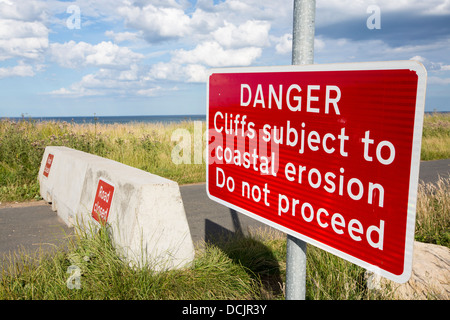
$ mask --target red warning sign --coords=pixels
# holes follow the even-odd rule
[[[45,167],[44,168],[43,175],[48,178],[50,171],[51,166],[53,162],[54,156],[53,154],[48,154],[48,155]]]
[[[98,222],[103,225],[106,224],[109,214],[113,196],[114,192],[114,185],[111,184],[100,178],[99,180],[92,211],[92,217]]]
[[[357,264],[398,282],[405,282],[410,277],[414,234],[415,212],[426,80],[426,70],[419,63],[412,61],[254,68],[216,69],[209,75],[207,121],[208,128],[207,175],[207,190],[209,198]]]

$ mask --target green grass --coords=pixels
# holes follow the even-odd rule
[[[197,248],[193,265],[184,269],[158,273],[147,267],[137,269],[129,266],[117,253],[106,233],[87,231],[68,238],[64,248],[58,247],[53,252],[31,255],[26,252],[20,252],[10,257],[2,270],[0,280],[0,299],[78,299],[178,299],[189,300],[240,299],[244,300],[263,299],[284,300],[284,294],[286,271],[286,235],[270,229],[251,230],[249,235],[236,234],[231,237],[219,237],[212,242],[200,244]],[[360,300],[391,299],[390,292],[375,292],[367,289],[364,269],[313,246],[308,246],[307,255],[307,269],[306,298],[317,300]],[[416,239],[425,242],[440,244],[449,247],[449,226],[450,177],[441,179],[437,186],[422,184],[419,188],[417,218]],[[66,283],[69,278],[68,267],[75,265],[81,269],[80,289],[69,289]]]
[[[9,262],[10,267],[3,270],[0,282],[0,299],[108,299],[135,300],[146,299],[262,299],[263,295],[258,278],[251,270],[237,263],[218,247],[213,245],[206,245],[197,249],[195,261],[191,267],[183,269],[157,273],[147,267],[139,268],[130,267],[126,262],[122,261],[111,244],[106,232],[100,229],[100,232],[79,235],[72,240],[66,250],[60,249],[51,254],[32,257],[21,254],[19,263]],[[67,272],[68,268],[73,265],[81,269],[80,289],[68,287],[67,282],[70,276]]]
[[[172,150],[180,142],[172,140],[172,134],[178,128],[192,133],[194,129],[194,122],[184,122],[164,125],[160,123],[150,124],[135,123],[114,125],[92,124],[75,124],[63,122],[37,122],[25,120],[15,122],[8,120],[0,120],[0,202],[23,201],[40,198],[37,176],[44,151],[46,146],[65,146],[111,159],[175,181],[181,184],[200,182],[205,181],[205,163],[195,165],[192,151],[192,164],[175,164],[172,160]]]
[[[131,267],[118,256],[105,232],[80,235],[72,239],[67,248],[57,248],[53,253],[32,256],[21,253],[7,263],[7,267],[2,270],[0,282],[0,299],[49,300],[117,300],[150,300],[168,299],[175,300],[225,300],[284,299],[286,239],[284,234],[265,230],[257,230],[248,236],[238,235],[231,238],[218,239],[215,244],[205,243],[196,249],[196,257],[192,266],[184,269],[157,273],[146,267],[138,269]],[[308,262],[307,299],[378,299],[387,298],[383,294],[367,291],[364,278],[364,270],[323,251],[310,246],[307,253]],[[80,269],[79,289],[67,285],[75,283],[68,271],[72,265]]]
[[[450,158],[450,113],[440,114],[426,114],[424,118],[421,153],[421,160],[431,160],[446,159]]]
[[[39,186],[36,178],[44,150],[47,145],[65,146],[115,160],[126,164],[167,178],[176,181],[180,184],[192,183],[205,181],[205,163],[199,164],[194,163],[194,144],[191,140],[192,151],[190,156],[192,164],[175,164],[172,160],[172,151],[179,142],[171,139],[174,132],[178,129],[186,130],[190,133],[194,133],[194,122],[188,122],[165,124],[149,124],[137,123],[106,125],[97,123],[93,124],[76,124],[64,122],[36,122],[25,119],[21,121],[0,120],[0,202],[23,201],[40,198],[39,193]],[[424,123],[421,156],[422,160],[450,159],[450,114],[427,114],[424,118]],[[203,131],[207,128],[203,122]],[[203,141],[202,151],[206,145]]]
[[[419,186],[417,204],[415,238],[417,241],[445,246],[450,248],[450,174],[445,177],[440,177],[437,184],[427,184],[421,183]]]
[[[104,232],[89,234],[83,233],[68,239],[64,248],[59,247],[50,253],[39,252],[32,255],[23,251],[13,254],[2,269],[0,283],[0,299],[201,299],[284,299],[284,290],[286,266],[286,236],[279,232],[256,230],[246,236],[240,235],[218,239],[213,243],[204,243],[196,249],[196,256],[192,266],[184,269],[158,273],[147,267],[136,269],[131,267],[119,257]],[[36,123],[29,121],[12,122],[4,119],[0,123],[0,201],[21,201],[39,198],[36,178],[45,145],[63,145],[116,160],[183,183],[205,181],[205,164],[176,165],[171,162],[171,152],[177,142],[171,140],[172,131],[180,127],[193,132],[193,122],[174,125],[153,125],[135,124],[111,126],[92,124],[79,125],[64,123]],[[367,289],[364,269],[315,247],[308,245],[307,258],[307,299],[357,300],[388,299],[392,296],[387,292],[374,292]],[[419,185],[418,196],[415,239],[420,241],[449,247],[450,229],[450,177],[442,177],[437,185]],[[422,159],[449,158],[449,115],[430,115],[425,117],[422,147]],[[69,289],[66,283],[69,277],[68,268],[74,264],[81,269],[80,289]]]

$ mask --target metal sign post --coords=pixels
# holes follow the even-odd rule
[[[292,52],[292,65],[313,64],[314,56],[315,10],[316,5],[315,0],[294,0],[293,23]],[[307,243],[290,235],[287,235],[286,279],[286,290],[285,295],[287,300],[305,300],[306,290],[306,260]]]

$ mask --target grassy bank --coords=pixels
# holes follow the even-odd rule
[[[16,256],[16,263],[9,261],[9,268],[3,269],[0,281],[0,299],[56,299],[60,300],[71,299],[131,299],[135,300],[146,299],[220,300],[229,299],[247,300],[262,299],[284,299],[285,263],[286,249],[285,234],[257,230],[250,236],[237,236],[230,239],[223,239],[213,244],[205,244],[196,249],[196,257],[192,266],[187,269],[156,273],[149,268],[136,269],[123,262],[117,255],[105,233],[86,235],[73,239],[67,250],[57,249],[51,254],[38,256],[30,256],[23,253]],[[308,252],[308,264],[307,299],[382,299],[388,296],[367,291],[364,278],[364,270],[334,256],[310,246]],[[79,289],[67,287],[68,282],[74,284],[67,272],[70,266],[77,266],[81,272]]]
[[[193,265],[187,269],[156,273],[149,268],[135,269],[120,259],[105,232],[90,234],[79,234],[71,238],[66,249],[56,248],[53,253],[30,256],[24,252],[11,256],[0,276],[0,299],[183,299],[188,300],[241,299],[245,300],[262,299],[284,299],[286,260],[286,237],[283,233],[271,230],[254,230],[248,236],[236,235],[230,238],[220,238],[213,242],[200,244],[196,250],[196,255]],[[367,289],[364,269],[315,247],[310,245],[307,251],[307,269],[306,298],[317,300],[366,300],[391,299],[390,292],[375,292]],[[443,179],[436,185],[421,185],[419,189],[417,216],[416,239],[425,242],[434,243],[450,247],[450,177]],[[68,271],[70,266],[76,266],[81,270],[80,289],[69,288],[67,284],[72,282]]]
[[[450,158],[450,113],[440,114],[436,113],[434,114],[426,114],[424,118],[423,133],[421,152],[421,160],[429,160],[446,159]]]
[[[50,254],[31,255],[22,251],[10,257],[1,272],[0,285],[0,299],[246,299],[284,299],[286,248],[286,237],[283,233],[258,230],[247,236],[238,235],[199,246],[196,250],[196,257],[192,266],[183,270],[155,273],[149,268],[133,269],[119,257],[104,232],[92,235],[83,234],[70,238],[67,249],[57,248]],[[189,122],[171,125],[151,124],[103,125],[99,124],[37,123],[26,121],[15,123],[3,119],[0,123],[0,201],[19,201],[38,198],[38,186],[36,178],[45,145],[62,145],[107,157],[156,174],[184,183],[204,181],[205,164],[175,165],[170,158],[177,141],[171,141],[172,133],[179,128],[193,132],[195,126]],[[317,248],[308,245],[307,258],[307,299],[390,299],[389,293],[367,291],[364,269]],[[418,194],[416,232],[416,240],[450,247],[450,177],[444,177],[435,185],[419,185]],[[422,159],[450,158],[450,115],[427,115],[425,119],[422,149]],[[68,268],[75,265],[81,270],[80,289],[71,289],[66,285],[69,277]]]
[[[190,133],[194,133],[194,122],[187,122],[168,124],[146,124],[138,123],[107,125],[101,124],[75,124],[64,122],[35,122],[26,120],[17,122],[6,120],[0,120],[0,202],[21,201],[39,198],[39,186],[36,180],[44,150],[47,145],[58,146],[65,146],[111,159],[167,178],[182,184],[205,181],[205,164],[175,164],[172,160],[172,150],[179,143],[178,139],[170,140],[175,130],[185,130]],[[195,154],[192,150],[192,159]]]
[[[108,125],[100,124],[77,124],[62,122],[35,122],[24,119],[24,121],[14,122],[7,120],[0,120],[0,202],[21,201],[39,198],[39,187],[36,179],[43,153],[47,145],[65,146],[109,158],[126,164],[176,181],[181,184],[205,181],[205,164],[194,164],[194,144],[191,140],[192,151],[190,157],[192,164],[175,164],[172,160],[172,150],[179,142],[171,139],[175,130],[180,129],[194,133],[194,122],[188,122],[165,124],[149,124],[137,123]],[[421,155],[422,160],[450,159],[450,114],[425,114]]]

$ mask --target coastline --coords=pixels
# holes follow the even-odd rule
[[[185,121],[206,121],[206,115],[147,115],[115,116],[98,116],[95,115],[91,116],[76,116],[32,117],[22,116],[24,117],[1,117],[0,120],[22,121],[21,120],[40,122],[52,121],[57,122],[63,122],[79,124],[87,123],[110,124],[142,123],[177,123]]]

